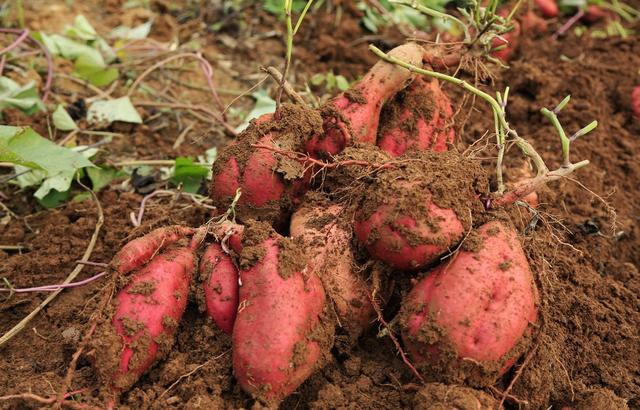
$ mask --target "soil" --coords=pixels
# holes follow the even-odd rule
[[[517,377],[504,406],[508,408],[640,409],[640,161],[640,119],[632,117],[630,97],[632,86],[640,84],[640,23],[625,24],[636,32],[625,38],[595,39],[570,33],[556,41],[548,32],[524,38],[508,70],[494,70],[494,81],[486,90],[512,88],[507,109],[512,126],[530,141],[553,170],[561,164],[560,144],[553,128],[538,111],[542,106],[553,107],[569,93],[573,101],[559,114],[564,127],[573,132],[594,119],[600,123],[596,131],[572,143],[572,160],[590,159],[589,166],[539,192],[540,206],[537,214],[519,205],[510,209],[511,218],[518,226],[541,293],[540,332],[534,336],[533,349],[491,387],[478,392],[465,387],[430,384],[424,389],[399,356],[393,342],[374,324],[351,349],[334,349],[326,364],[280,405],[282,409],[315,409],[478,408],[477,403],[490,407],[502,399],[501,393]],[[120,398],[120,408],[142,409],[189,408],[261,408],[240,389],[232,375],[231,339],[198,310],[193,288],[184,319],[178,326],[176,342],[166,358]],[[213,1],[200,10],[190,2],[181,8],[161,0],[151,2],[158,19],[150,36],[159,41],[197,37],[205,57],[215,64],[214,80],[228,89],[246,90],[253,85],[260,65],[283,66],[282,24],[253,3],[227,19]],[[62,282],[82,256],[97,223],[97,209],[91,200],[68,202],[53,210],[42,209],[28,193],[2,184],[3,204],[18,216],[0,224],[0,243],[26,246],[22,252],[0,250],[0,276],[18,288]],[[54,395],[61,388],[71,359],[110,280],[103,279],[63,292],[0,350],[0,396],[32,392],[44,396]],[[323,8],[305,21],[295,43],[291,82],[299,85],[316,73],[333,72],[354,80],[377,60],[367,50],[368,34],[359,23],[360,13],[348,2],[324,2],[342,4],[341,14]],[[149,203],[141,227],[132,228],[129,213],[138,211],[143,195],[115,182],[98,194],[105,218],[90,260],[107,263],[124,243],[158,227],[176,224],[198,226],[210,217],[210,211],[184,199],[157,198]],[[138,127],[118,126],[110,130],[122,135],[106,147],[106,156],[120,159],[152,159],[202,155],[206,149],[227,143],[221,127],[197,122],[188,141],[173,149],[182,118],[147,109],[143,118],[156,118]],[[34,1],[24,5],[27,27],[57,32],[79,12],[86,15],[99,32],[106,33],[117,25],[137,23],[145,11],[135,8],[122,13],[123,0],[91,1]],[[463,100],[460,89],[443,85],[456,111],[457,149],[486,166],[482,150],[467,149],[493,127],[493,117],[481,101]],[[80,357],[71,385],[79,402],[104,407],[104,393],[87,356]],[[40,293],[24,293],[0,300],[0,334],[10,329],[46,297]],[[53,86],[71,102],[93,95],[84,86],[59,78]],[[7,110],[4,120],[11,125],[27,124],[47,136],[47,119],[43,116],[27,117]],[[412,286],[409,278],[398,282],[386,305],[385,320],[390,321],[399,309],[400,298]],[[209,95],[175,85],[177,99],[211,103]],[[400,43],[401,37],[393,29],[372,38],[384,50]],[[0,401],[0,409],[41,408],[36,401],[14,399]],[[85,279],[101,270],[87,265],[77,279]],[[102,138],[81,134],[77,143],[92,144]],[[205,28],[214,22],[223,22],[222,31],[213,34]],[[506,169],[522,169],[522,160],[507,160]],[[56,71],[72,71],[56,60]],[[225,105],[236,95],[222,94]],[[520,158],[511,146],[508,158]],[[183,82],[194,80],[195,75],[184,74]],[[551,30],[563,23],[551,22]]]

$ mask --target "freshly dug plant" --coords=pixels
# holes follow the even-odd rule
[[[112,259],[111,266],[120,274],[125,274],[141,267],[148,262],[151,257],[161,250],[181,239],[193,234],[195,230],[191,228],[177,225],[173,226],[159,228],[141,237],[135,239],[127,243]]]
[[[491,384],[497,376],[505,372],[526,349],[531,326],[535,324],[537,317],[537,291],[527,259],[514,231],[497,220],[483,225],[467,239],[466,249],[461,250],[452,260],[439,266],[419,281],[405,298],[400,317],[403,340],[413,363],[423,368],[425,377],[447,382],[467,382],[476,387],[484,387]]]
[[[634,87],[631,94],[631,99],[632,111],[634,115],[638,118],[640,118],[640,85],[639,85],[635,87]]]
[[[378,61],[364,77],[349,89],[325,105],[322,110],[324,133],[316,135],[306,142],[306,151],[315,158],[328,158],[339,153],[347,146],[357,143],[364,143],[375,144],[378,128],[380,114],[383,104],[410,82],[415,77],[409,70],[384,61]],[[390,55],[414,65],[421,67],[424,49],[416,43],[407,43],[390,50]]]
[[[174,335],[186,307],[190,280],[195,269],[196,256],[193,250],[185,247],[169,249],[157,255],[147,264],[133,275],[128,283],[115,297],[113,314],[110,320],[102,324],[97,339],[100,343],[95,349],[95,365],[100,378],[116,392],[129,388],[149,369],[169,352],[174,342]]]
[[[559,12],[559,8],[556,0],[534,0],[534,3],[541,13],[545,18],[554,18],[558,16]]]
[[[237,312],[239,300],[239,276],[238,271],[230,256],[224,252],[220,244],[214,243],[209,245],[200,260],[199,267],[200,276],[203,281],[204,299],[207,313],[218,327],[227,334],[231,335]]]
[[[324,350],[329,348],[322,340],[324,333],[320,328],[320,316],[325,306],[325,295],[319,278],[306,267],[306,259],[301,246],[290,239],[280,237],[262,224],[253,224],[244,232],[240,276],[242,283],[239,294],[240,304],[232,334],[233,354],[233,368],[236,379],[243,390],[262,402],[275,405],[291,393],[310,376],[317,367]]]
[[[296,151],[302,151],[302,144],[312,136],[322,132],[322,120],[318,112],[307,109],[303,107],[284,104],[276,114],[270,114],[255,121],[239,136],[237,142],[224,147],[212,168],[212,180],[209,192],[214,203],[220,210],[226,210],[232,203],[238,187],[242,193],[236,206],[236,213],[241,221],[252,219],[264,220],[276,224],[282,224],[288,217],[292,207],[306,190],[303,168],[299,162],[275,153],[272,149]]]
[[[421,152],[412,157],[413,161],[404,161],[403,165],[381,170],[363,194],[360,210],[356,213],[354,231],[357,238],[366,248],[373,257],[397,269],[413,271],[422,269],[435,262],[448,251],[452,251],[470,228],[472,212],[482,212],[481,205],[477,198],[484,180],[484,174],[477,164],[461,157],[458,152],[449,151],[444,153]]]
[[[304,245],[305,253],[309,258],[311,271],[319,276],[329,299],[333,303],[339,324],[350,337],[351,341],[355,341],[377,316],[371,302],[372,289],[360,275],[359,268],[355,265],[354,256],[351,246],[352,230],[343,206],[330,203],[324,198],[317,194],[307,196],[306,200],[300,208],[292,215],[290,229],[291,238],[300,238]]]
[[[395,157],[403,154],[408,150],[431,150],[435,152],[447,151],[448,145],[454,142],[455,133],[451,123],[453,112],[449,99],[440,87],[439,82],[435,79],[429,80],[421,76],[416,78],[406,90],[400,92],[387,104],[383,108],[381,115],[382,126],[379,132],[377,144],[380,148]]]

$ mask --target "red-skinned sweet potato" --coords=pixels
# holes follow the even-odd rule
[[[554,18],[558,16],[559,12],[559,8],[557,4],[556,0],[534,0],[534,3],[541,13],[545,18]]]
[[[412,183],[398,182],[397,191],[399,195],[412,191],[417,191],[421,193],[422,203],[415,205],[422,207],[421,214],[408,214],[398,209],[397,202],[391,197],[387,204],[380,206],[369,216],[362,212],[357,213],[354,229],[356,236],[361,243],[365,245],[371,255],[395,268],[410,271],[421,269],[430,264],[461,240],[465,231],[464,227],[453,210],[439,207],[433,202],[431,193]]]
[[[609,17],[610,12],[594,4],[588,5],[582,18],[582,20],[590,24],[593,24],[608,17]]]
[[[340,323],[353,340],[357,339],[360,335],[376,317],[376,313],[371,303],[371,290],[364,279],[357,273],[351,244],[352,232],[339,217],[345,208],[339,205],[311,201],[306,203],[293,214],[291,219],[290,232],[291,238],[302,238],[305,248],[305,253],[310,257],[310,266],[313,270],[320,277],[327,295],[333,304]]]
[[[416,78],[406,90],[397,94],[395,98],[384,107],[381,116],[382,125],[376,145],[393,156],[398,156],[409,150],[431,150],[435,152],[440,152],[448,150],[448,145],[453,143],[455,135],[451,122],[453,111],[449,100],[440,87],[436,79],[428,80],[421,76]]]
[[[237,315],[232,336],[234,373],[242,389],[261,401],[275,405],[294,391],[315,369],[322,353],[321,345],[313,335],[319,323],[320,315],[324,308],[325,298],[321,282],[315,274],[308,272],[301,248],[297,251],[291,240],[274,235],[250,245],[244,244],[241,257],[241,267],[240,308]],[[243,241],[253,234],[245,232]]]
[[[510,61],[518,46],[520,41],[521,30],[520,23],[514,19],[512,23],[514,27],[512,30],[502,35],[502,38],[494,38],[492,42],[492,48],[495,49],[504,46],[503,48],[491,52],[491,56],[500,60],[506,64]]]
[[[311,136],[322,132],[322,119],[319,113],[302,107],[287,105],[282,105],[278,113],[264,116],[255,121],[238,137],[238,141],[225,147],[213,165],[210,193],[215,205],[223,212],[230,206],[238,188],[242,191],[236,207],[237,215],[241,221],[252,219],[264,220],[278,226],[287,223],[291,209],[308,188],[309,179],[299,162],[284,155],[277,154],[274,150],[294,151],[298,152],[303,150],[303,141],[308,140]]]
[[[220,244],[215,243],[208,246],[201,259],[199,265],[200,276],[203,281],[204,296],[207,313],[218,327],[227,334],[231,335],[237,312],[239,300],[239,276],[238,271],[230,256],[225,253]]]
[[[484,224],[476,232],[482,242],[473,250],[462,250],[449,262],[439,266],[418,282],[405,299],[401,313],[402,338],[414,364],[425,366],[435,378],[449,382],[467,381],[475,386],[492,383],[495,377],[508,369],[526,346],[518,343],[525,340],[529,328],[537,319],[537,291],[527,259],[514,231],[500,222],[495,221]]]
[[[196,254],[189,248],[172,248],[156,256],[146,265],[132,276],[130,281],[115,297],[115,309],[111,320],[102,324],[98,339],[105,345],[96,347],[95,360],[96,368],[102,380],[115,391],[121,391],[131,386],[155,363],[166,355],[173,345],[174,335],[186,307],[190,280],[195,268]]]
[[[193,234],[195,229],[178,225],[159,228],[141,237],[135,239],[127,243],[112,259],[111,266],[120,274],[125,274],[141,267],[155,254],[162,249],[189,235]]]
[[[328,158],[341,152],[346,146],[356,143],[366,143],[375,144],[377,134],[380,112],[384,103],[411,81],[413,75],[409,70],[385,61],[378,61],[365,76],[347,91],[330,101],[323,109],[324,125],[324,134],[314,136],[306,144],[306,151],[315,158]],[[408,43],[392,49],[388,54],[409,63],[421,67],[424,49],[415,43]]]

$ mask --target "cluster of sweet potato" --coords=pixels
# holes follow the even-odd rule
[[[221,211],[233,204],[237,220],[209,224],[203,253],[198,257],[203,242],[191,227],[162,228],[127,244],[111,263],[125,284],[114,299],[111,317],[101,324],[101,341],[109,347],[95,351],[98,374],[114,393],[126,390],[170,349],[188,299],[189,280],[200,272],[203,307],[220,329],[232,337],[233,371],[241,388],[260,401],[275,405],[293,392],[330,357],[333,346],[348,350],[382,313],[391,292],[403,293],[397,324],[407,356],[427,380],[466,382],[476,387],[489,384],[511,367],[526,348],[537,319],[537,293],[530,267],[518,237],[504,214],[484,210],[487,176],[478,163],[455,151],[452,106],[436,81],[417,76],[404,68],[381,61],[350,89],[317,110],[285,103],[273,114],[255,120],[236,142],[222,149],[214,166],[210,194]],[[421,67],[425,50],[410,42],[389,52],[392,56]],[[393,286],[402,279],[414,286],[408,291]]]

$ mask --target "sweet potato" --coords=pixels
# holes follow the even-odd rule
[[[417,77],[405,91],[397,94],[394,99],[384,106],[381,116],[382,126],[376,143],[379,147],[393,156],[398,156],[409,150],[432,150],[437,153],[448,150],[447,144],[453,144],[455,134],[451,122],[453,111],[449,100],[440,87],[436,79],[428,80],[423,77]]]
[[[609,15],[609,11],[602,8],[594,4],[588,5],[582,18],[582,20],[590,24],[593,24],[608,17]]]
[[[195,229],[177,225],[167,227],[159,228],[141,237],[135,239],[129,242],[116,254],[112,260],[111,265],[119,274],[125,274],[131,271],[139,268],[149,261],[152,256],[162,249],[189,235],[193,234]]]
[[[239,299],[238,291],[239,284],[238,282],[239,278],[238,271],[230,256],[225,253],[219,244],[215,243],[208,246],[200,261],[199,266],[200,275],[203,280],[204,297],[206,306],[206,312],[218,327],[227,334],[231,335],[238,307]]]
[[[634,87],[631,94],[631,99],[632,111],[634,115],[638,118],[640,118],[640,85],[639,85],[635,87]]]
[[[316,135],[306,143],[306,150],[312,156],[318,158],[328,158],[342,151],[346,146],[356,143],[366,143],[375,144],[377,134],[380,112],[384,103],[390,99],[394,94],[405,87],[414,76],[409,70],[385,61],[378,61],[365,76],[347,91],[330,101],[323,109],[324,125],[324,134]],[[415,43],[408,43],[392,49],[388,54],[421,68],[424,49]]]
[[[542,34],[547,32],[548,28],[546,20],[535,13],[531,10],[530,10],[522,16],[520,18],[521,25],[523,33],[528,34]]]
[[[359,275],[355,265],[353,252],[350,244],[353,232],[340,217],[345,207],[320,201],[308,201],[292,215],[290,229],[291,238],[302,238],[305,248],[305,253],[309,256],[311,270],[320,277],[327,295],[333,304],[340,323],[352,340],[356,340],[375,318],[376,314],[370,300],[371,290],[364,279]]]
[[[427,190],[421,190],[416,184],[406,183],[399,183],[398,190],[399,194],[415,191],[419,192],[423,202],[415,205],[422,210],[414,214],[399,212],[397,201],[389,199],[388,204],[379,206],[369,217],[361,211],[356,215],[355,228],[355,234],[359,241],[365,245],[371,255],[395,268],[405,270],[419,270],[433,262],[462,238],[465,230],[461,222],[453,210],[439,207],[433,202],[431,193]]]
[[[115,309],[111,320],[102,324],[100,341],[105,344],[96,348],[95,362],[100,378],[115,391],[121,391],[133,385],[146,371],[167,354],[174,342],[174,335],[186,307],[190,279],[195,269],[196,254],[189,248],[172,248],[156,256],[146,265],[132,276],[130,282],[115,296]]]
[[[492,42],[492,48],[495,50],[490,53],[492,57],[496,58],[505,63],[509,62],[513,56],[520,42],[521,28],[520,23],[514,19],[512,22],[513,26],[512,30],[502,35],[502,38],[495,37]],[[504,46],[498,50],[494,49]]]
[[[466,382],[479,387],[492,383],[496,376],[504,372],[526,348],[528,330],[537,318],[537,292],[527,259],[514,231],[497,220],[483,225],[475,233],[481,241],[474,250],[462,250],[449,262],[439,266],[418,282],[404,300],[400,318],[403,340],[414,364],[424,366],[433,377],[447,382]],[[475,242],[472,235],[470,241]]]
[[[534,4],[540,11],[542,15],[546,18],[554,18],[558,16],[559,12],[559,8],[557,4],[556,0],[534,0]]]
[[[309,181],[300,162],[279,154],[273,150],[303,151],[303,143],[313,135],[322,132],[322,119],[319,113],[302,107],[283,105],[277,114],[262,117],[254,122],[238,137],[238,141],[225,147],[213,165],[210,193],[215,205],[223,212],[230,206],[239,187],[242,193],[236,207],[237,214],[241,221],[252,219],[264,220],[274,224],[280,224],[287,221],[291,206],[307,189]]]
[[[240,308],[237,315],[232,336],[234,373],[242,389],[261,401],[274,405],[290,394],[314,371],[322,353],[321,344],[315,334],[325,302],[325,296],[319,278],[307,269],[303,252],[290,240],[272,233],[266,239],[255,235],[250,229],[244,233],[240,275],[242,283],[240,290]]]

